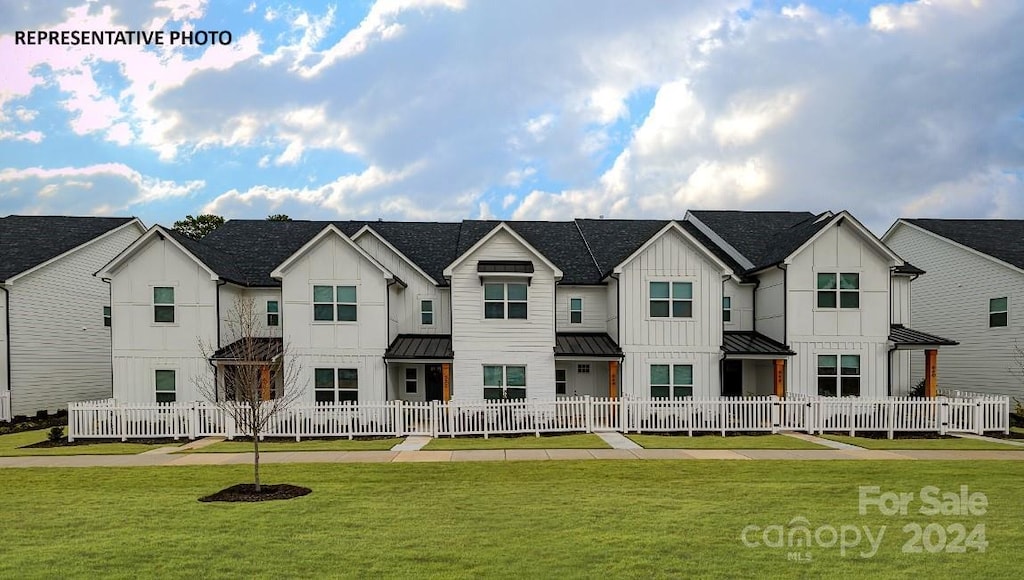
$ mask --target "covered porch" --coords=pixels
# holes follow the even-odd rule
[[[956,346],[960,342],[908,328],[901,324],[893,324],[890,329],[889,370],[889,396],[922,396],[932,398],[938,396],[938,349],[943,346]],[[924,377],[914,377],[912,371],[913,359],[915,351],[923,351]],[[923,391],[915,394],[914,390],[921,378],[924,380]]]
[[[448,401],[452,398],[451,370],[453,355],[451,335],[417,335],[407,334],[396,337],[387,350],[384,357],[387,368],[387,399],[417,402]]]
[[[720,363],[721,383],[721,397],[745,397],[774,395],[782,398],[786,394],[785,382],[787,361],[796,353],[783,344],[755,331],[723,331],[722,357]]]
[[[282,366],[283,342],[280,337],[243,337],[215,351],[209,360],[214,365],[216,373],[215,381],[216,387],[215,400],[229,400],[246,401],[255,399],[270,400],[278,397],[283,391],[283,379]]]
[[[620,364],[624,355],[621,349],[607,333],[556,333],[556,343],[554,351],[555,363],[555,397],[578,397],[587,396],[603,398],[617,398],[620,394]]]

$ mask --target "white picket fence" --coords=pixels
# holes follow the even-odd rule
[[[970,398],[941,397],[934,399],[910,398],[865,399],[857,398],[797,397],[782,399],[770,396],[749,398],[689,399],[684,400],[576,397],[551,400],[462,401],[420,403],[399,401],[301,405],[285,408],[273,416],[260,436],[293,438],[425,435],[435,437],[466,435],[493,435],[609,431],[645,433],[673,432],[703,433],[803,431],[807,433],[885,431],[891,439],[894,432],[980,433],[1009,430],[1009,397],[989,396]],[[79,438],[133,439],[142,438],[188,438],[243,435],[229,410],[211,403],[120,404],[109,400],[69,403],[68,440]]]
[[[12,421],[12,416],[10,400],[10,391],[4,390],[0,392],[0,421]]]

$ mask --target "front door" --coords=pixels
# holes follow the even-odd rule
[[[722,396],[731,397],[738,397],[743,395],[743,387],[742,380],[743,376],[741,360],[724,360],[723,366]]]
[[[438,364],[429,364],[425,366],[425,395],[426,401],[443,400],[443,386],[442,365]]]

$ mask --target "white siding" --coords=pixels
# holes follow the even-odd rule
[[[891,301],[892,323],[912,327],[911,314],[911,277],[902,275],[894,275],[892,278],[892,292]]]
[[[565,396],[609,397],[608,366],[608,361],[582,361],[556,361],[556,369],[564,369],[566,373],[567,384]],[[582,364],[589,366],[589,372],[580,372]]]
[[[390,308],[390,315],[397,325],[395,333],[408,334],[451,334],[451,322],[447,290],[437,287],[372,234],[366,233],[358,238],[357,243],[367,252],[408,285],[405,289],[400,286],[394,287]],[[433,300],[434,316],[433,324],[429,325],[422,324],[420,305],[421,300]]]
[[[724,284],[723,295],[731,298],[731,320],[723,324],[724,330],[733,331],[749,331],[754,330],[753,308],[754,304],[754,295],[753,284],[739,284],[729,278]]]
[[[619,326],[620,322],[619,317],[620,300],[619,291],[620,285],[618,280],[614,278],[609,278],[608,282],[606,298],[606,308],[607,316],[606,331],[617,344],[619,340]]]
[[[199,345],[200,340],[210,348],[217,348],[216,282],[204,268],[169,241],[153,237],[113,274],[111,285],[112,297],[114,399],[133,403],[155,403],[155,370],[176,370],[176,401],[201,400],[205,398],[199,386],[210,384],[213,372]],[[156,285],[175,288],[175,322],[171,324],[155,323],[153,311],[153,289]]]
[[[785,282],[783,270],[777,268],[766,271],[758,276],[759,283],[754,293],[755,309],[756,317],[754,323],[755,330],[779,342],[785,342]]]
[[[0,391],[5,391],[9,389],[8,380],[8,363],[7,358],[8,354],[7,333],[7,317],[6,304],[8,297],[5,288],[0,287],[0,290],[5,290],[0,297]]]
[[[623,394],[639,397],[649,397],[650,364],[693,364],[694,397],[707,397],[720,395],[719,362],[722,336],[721,301],[723,287],[721,270],[697,248],[675,231],[669,231],[651,244],[647,249],[624,266],[621,276],[623,329],[620,344],[626,356],[623,365]],[[691,282],[693,290],[693,318],[650,318],[649,313],[649,283],[653,281],[670,281]]]
[[[911,302],[914,329],[959,341],[960,346],[942,347],[938,355],[938,381],[940,389],[956,389],[1024,397],[1024,384],[1009,371],[1014,368],[1013,349],[1015,341],[1024,345],[1024,274],[928,234],[900,224],[889,237],[887,242],[899,255],[927,272],[912,283]],[[1007,327],[988,328],[989,298],[1008,297],[1009,313]],[[912,384],[923,378],[923,355],[912,356]]]
[[[555,291],[553,271],[508,233],[501,230],[457,266],[451,276],[453,348],[454,352],[452,397],[456,399],[479,399],[483,397],[483,365],[525,365],[527,374],[527,394],[529,398],[554,399],[554,359]],[[484,319],[483,289],[477,271],[478,260],[532,260],[535,270],[528,291],[528,318],[524,320],[506,320]],[[524,279],[494,277],[495,281],[520,281]]]
[[[607,309],[609,300],[607,295],[609,291],[608,286],[556,286],[556,326],[558,332],[606,332],[609,320]],[[569,320],[570,298],[581,298],[583,302],[582,322],[577,324],[571,324]]]
[[[794,393],[817,394],[817,354],[857,354],[861,356],[861,396],[886,396],[888,389],[887,341],[889,332],[890,284],[890,267],[888,259],[870,242],[856,233],[852,227],[839,224],[827,229],[808,247],[795,256],[787,270],[787,340],[797,355],[792,358],[787,375],[788,391]],[[821,273],[844,273],[859,273],[860,291],[860,309],[818,308],[816,300],[816,274]]]
[[[386,377],[383,356],[388,344],[388,319],[386,309],[387,282],[382,272],[345,240],[333,234],[324,237],[320,242],[291,264],[284,274],[282,282],[282,301],[283,337],[290,351],[291,364],[298,364],[298,387],[304,391],[304,402],[313,403],[314,368],[358,368],[359,401],[386,400]],[[318,322],[313,320],[312,294],[314,285],[353,285],[357,287],[357,322]]]
[[[12,407],[14,414],[34,414],[37,410],[65,408],[70,401],[111,397],[110,329],[103,326],[103,307],[111,303],[108,285],[92,275],[141,235],[138,227],[130,225],[81,247],[68,255],[17,280],[10,286],[11,359]]]

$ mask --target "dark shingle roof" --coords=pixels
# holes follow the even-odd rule
[[[710,228],[755,265],[750,271],[755,271],[780,263],[827,224],[830,220],[826,219],[817,220],[819,216],[808,212],[744,211],[691,211],[690,213]]]
[[[563,272],[562,284],[600,284],[603,277],[591,257],[590,252],[575,222],[508,221],[510,227]]]
[[[608,275],[614,268],[638,249],[655,234],[668,224],[668,220],[651,220],[577,219],[576,223],[589,246],[602,278]]]
[[[796,354],[785,345],[755,331],[723,331],[723,343],[721,350],[727,355],[774,355],[789,356]]]
[[[438,283],[444,285],[443,269],[456,259],[461,227],[459,223],[417,222],[388,222],[371,222],[369,226]]]
[[[1024,220],[974,219],[903,219],[907,222],[968,247],[1020,268],[1024,268],[1024,246],[1021,242],[1024,238]]]
[[[56,257],[131,221],[132,217],[76,217],[54,216],[26,216],[12,215],[0,219],[0,281],[3,281]]]

